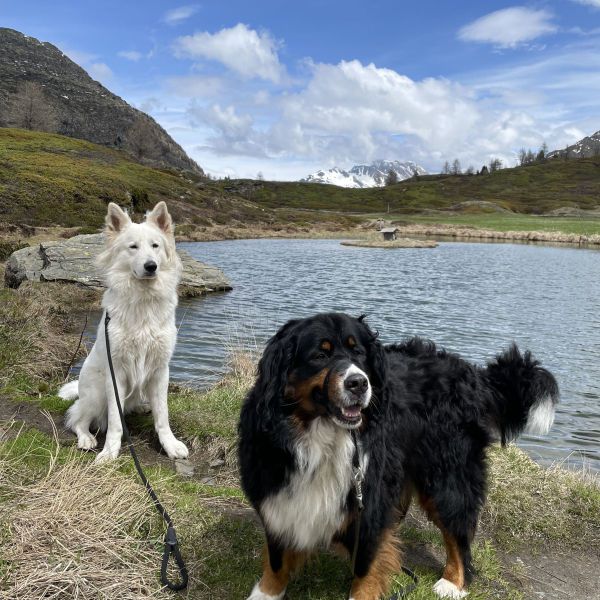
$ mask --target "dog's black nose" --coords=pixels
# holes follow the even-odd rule
[[[157,263],[153,261],[149,261],[144,264],[144,268],[146,272],[151,273],[152,273],[156,272],[157,268]]]
[[[354,373],[346,378],[344,382],[344,387],[350,392],[356,395],[364,394],[368,387],[368,381],[366,377],[362,374],[358,373]]]

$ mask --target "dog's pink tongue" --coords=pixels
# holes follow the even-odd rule
[[[342,414],[347,417],[353,418],[359,416],[361,411],[361,410],[360,406],[355,405],[357,406],[343,407],[342,410]]]

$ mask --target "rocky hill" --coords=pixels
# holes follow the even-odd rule
[[[36,91],[44,106],[45,126],[27,128],[45,130],[115,148],[126,150],[141,162],[156,166],[172,167],[203,174],[202,170],[168,134],[159,124],[146,114],[134,108],[89,76],[86,71],[70,59],[58,48],[47,42],[42,42],[12,29],[0,28],[0,126],[25,126],[17,122],[17,111],[23,111],[24,99],[28,97],[34,105]]]
[[[547,158],[573,158],[596,157],[600,156],[600,130],[590,135],[585,137],[574,144],[562,150],[555,150],[547,154]]]
[[[335,167],[325,171],[321,170],[309,175],[300,181],[306,182],[330,184],[348,188],[362,188],[381,187],[385,185],[385,179],[391,169],[396,173],[399,181],[405,180],[415,175],[425,175],[427,171],[412,161],[392,161],[380,160],[367,165],[355,165],[348,171]]]

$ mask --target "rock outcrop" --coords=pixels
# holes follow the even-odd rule
[[[114,148],[127,150],[140,160],[139,136],[143,138],[145,148],[142,162],[155,166],[168,167],[190,171],[203,176],[203,171],[153,118],[133,107],[88,75],[86,71],[55,46],[11,29],[0,27],[0,126],[16,126],[11,122],[10,107],[21,85],[28,81],[40,86],[52,112],[56,115],[56,125],[50,131]]]
[[[104,234],[93,234],[91,235],[80,235],[67,240],[44,242],[37,246],[31,246],[18,250],[11,255],[6,263],[5,280],[8,287],[15,288],[19,287],[23,281],[34,281],[38,282],[53,281],[77,283],[86,286],[99,289],[104,287],[103,279],[95,264],[95,259],[104,247]],[[179,249],[178,253],[183,263],[183,275],[181,283],[181,292],[185,295],[198,295],[216,291],[231,290],[231,285],[221,270],[196,260],[186,252]]]

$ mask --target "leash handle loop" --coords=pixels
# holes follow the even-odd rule
[[[164,586],[173,591],[180,591],[186,588],[188,584],[188,571],[180,551],[176,532],[171,518],[163,506],[147,478],[141,466],[125,421],[123,409],[120,400],[111,354],[108,327],[110,317],[107,310],[105,316],[105,337],[107,357],[117,406],[123,430],[123,434],[126,439],[128,447],[138,474],[161,517],[167,525],[167,530],[165,535],[163,556],[161,566],[161,582]],[[175,583],[170,580],[167,573],[169,560],[173,554],[180,576],[180,583]]]
[[[174,527],[171,524],[167,529],[161,567],[161,582],[169,589],[173,591],[180,591],[186,588],[188,584],[188,571],[179,549],[179,545]],[[167,572],[169,562],[171,555],[173,555],[180,574],[180,579],[179,583],[175,583],[169,580]]]

